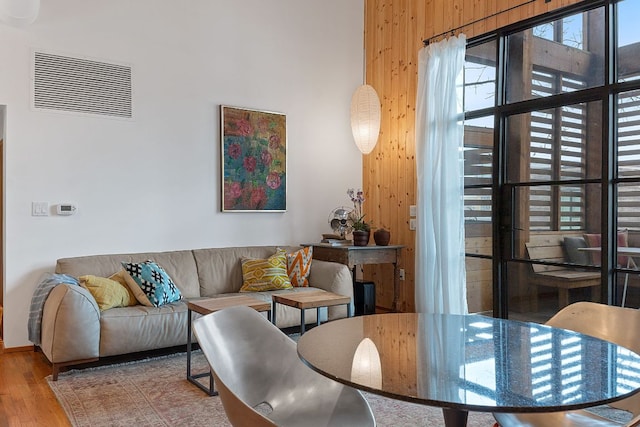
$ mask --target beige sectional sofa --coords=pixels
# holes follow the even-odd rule
[[[58,259],[55,272],[77,277],[87,275],[108,277],[122,269],[121,262],[141,262],[152,260],[162,266],[180,290],[183,300],[158,307],[149,307],[141,305],[113,308],[100,312],[93,296],[85,288],[73,285],[61,284],[52,289],[45,302],[42,315],[41,338],[41,349],[52,364],[54,381],[62,367],[93,361],[103,357],[183,345],[187,342],[187,301],[199,298],[227,296],[237,294],[243,283],[241,257],[258,258],[267,258],[275,253],[277,246],[257,246],[202,249],[149,253],[98,255]],[[303,292],[319,288],[339,294],[353,297],[352,279],[350,271],[345,265],[313,259],[309,279],[310,286],[285,290],[250,293],[258,298],[271,302],[271,294],[275,292]],[[277,304],[277,327],[299,326],[300,316],[299,310]],[[346,306],[328,307],[326,314],[329,320],[346,316]],[[310,310],[305,321],[316,322],[316,310]],[[293,251],[300,248],[284,248]]]

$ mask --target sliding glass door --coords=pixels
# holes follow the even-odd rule
[[[640,32],[626,16],[640,16],[640,1],[624,0],[592,2],[508,28],[483,38],[470,41],[465,70],[465,199],[467,239],[467,277],[471,284],[488,280],[491,284],[491,309],[495,315],[544,322],[562,307],[574,301],[589,300],[638,307],[640,303],[640,248],[640,214]]]

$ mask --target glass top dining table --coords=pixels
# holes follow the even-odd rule
[[[298,341],[298,354],[302,361],[320,374],[355,388],[393,398],[442,408],[446,426],[466,426],[468,411],[491,412],[547,412],[579,409],[612,402],[640,392],[640,356],[624,347],[579,333],[534,323],[492,318],[480,315],[452,315],[404,313],[390,313],[348,318],[329,322],[308,331]]]

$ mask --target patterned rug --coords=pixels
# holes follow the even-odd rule
[[[130,363],[66,372],[59,375],[58,381],[47,381],[66,413],[72,425],[77,427],[148,426],[230,426],[219,398],[210,397],[186,380],[186,355],[182,353]],[[378,427],[423,426],[435,427],[444,425],[441,409],[394,400],[371,394],[364,394],[371,405]],[[470,413],[468,426],[473,427],[491,427],[494,422],[492,415],[484,413]],[[193,373],[207,370],[207,364],[202,352],[198,351],[193,354]]]

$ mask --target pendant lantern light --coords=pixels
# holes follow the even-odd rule
[[[351,104],[351,123],[352,131],[356,145],[363,154],[369,154],[374,148],[377,142],[380,129],[381,111],[381,107],[379,98],[374,88],[369,85],[361,85],[356,90],[352,97]]]

